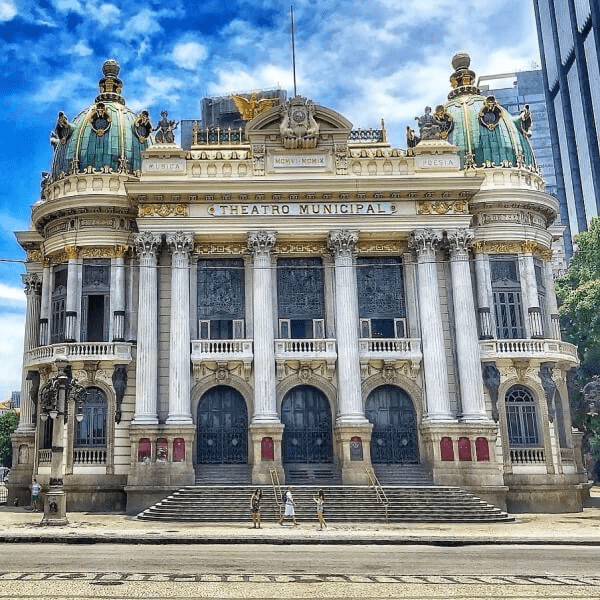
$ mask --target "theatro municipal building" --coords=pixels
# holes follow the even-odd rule
[[[589,490],[581,452],[582,434],[572,428],[567,382],[578,361],[575,347],[561,339],[552,275],[563,255],[557,200],[547,193],[529,142],[532,114],[511,115],[491,96],[481,95],[466,53],[453,58],[449,85],[439,81],[440,105],[423,110],[397,148],[384,129],[358,129],[340,113],[302,96],[289,97],[281,90],[204,99],[201,118],[176,121],[166,114],[135,113],[127,107],[117,61],[104,62],[97,98],[77,116],[60,113],[51,137],[53,160],[32,206],[30,230],[15,233],[27,256],[23,278],[27,302],[20,425],[13,435],[13,464],[9,486],[11,498],[27,499],[33,476],[44,486],[63,485],[68,510],[143,510],[182,487],[217,483],[369,486],[377,477],[383,487],[400,485],[417,472],[435,486],[455,486],[510,512],[581,511]]]

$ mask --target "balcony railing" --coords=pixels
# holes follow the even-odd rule
[[[324,358],[328,357],[332,358],[336,358],[336,343],[334,339],[277,339],[275,342],[275,352],[276,358]]]
[[[64,360],[68,361],[83,360],[108,360],[116,362],[128,363],[132,360],[131,351],[131,344],[123,342],[86,342],[82,343],[60,343],[47,346],[41,346],[28,351],[26,355],[26,362],[28,366],[52,362],[56,360]]]
[[[526,464],[545,464],[545,453],[544,448],[511,448],[510,453],[511,463],[515,465]]]
[[[579,361],[577,355],[577,348],[572,344],[558,340],[550,339],[543,340],[527,339],[502,339],[498,340],[480,340],[481,359],[509,358],[534,358],[538,357],[548,361],[563,361],[571,363],[575,366]]]
[[[51,463],[52,459],[52,450],[50,449],[42,449],[38,450],[38,463],[41,464]]]
[[[362,338],[359,342],[359,351],[361,355],[366,354],[383,354],[387,355],[394,354],[403,354],[420,355],[420,348],[421,340],[417,338]]]
[[[233,359],[252,358],[253,350],[253,340],[243,339],[228,339],[224,340],[195,340],[191,342],[192,346],[191,356],[192,360],[222,360]]]
[[[107,450],[104,448],[73,448],[73,464],[80,465],[103,465],[107,463]]]

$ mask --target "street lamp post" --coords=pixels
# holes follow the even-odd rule
[[[58,374],[50,378],[40,392],[40,418],[45,423],[49,418],[53,419],[51,473],[48,490],[46,494],[44,505],[44,514],[41,525],[66,525],[68,521],[66,515],[66,497],[64,489],[64,438],[65,426],[68,421],[68,408],[70,399],[76,401],[76,418],[79,423],[83,418],[83,398],[86,393],[83,387],[67,373],[68,367],[66,362],[58,361],[56,365],[58,369]]]

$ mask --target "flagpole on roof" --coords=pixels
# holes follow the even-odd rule
[[[293,11],[293,6],[290,6],[291,24],[292,49],[293,67],[294,92],[294,97],[297,96],[296,75],[295,52],[294,26]]]

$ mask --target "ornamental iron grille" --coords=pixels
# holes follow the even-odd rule
[[[65,318],[67,287],[67,267],[63,266],[55,268],[54,275],[54,285],[52,295],[51,339],[51,344],[63,342],[65,338]]]
[[[107,444],[107,401],[105,393],[98,388],[94,387],[86,388],[86,394],[83,395],[83,406],[82,411],[83,417],[82,421],[76,423],[74,447],[99,447],[106,448]]]
[[[520,339],[525,337],[523,325],[522,302],[521,286],[518,275],[517,259],[495,259],[490,261],[492,289],[496,323],[496,333],[498,339]]]
[[[371,441],[371,459],[373,464],[414,464],[419,463],[419,454],[416,424],[417,420],[413,402],[406,392],[400,388],[392,385],[385,385],[377,388],[370,393],[366,403],[366,417],[373,425]]]
[[[102,341],[108,341],[110,301],[110,259],[85,259],[83,265],[81,323],[81,341],[97,342]]]
[[[296,387],[289,391],[284,398],[282,404],[282,421],[285,426],[282,443],[283,459],[284,463],[331,463],[333,459],[332,434],[332,421],[329,403],[324,393],[313,387],[304,385]]]
[[[238,391],[227,386],[217,386],[205,393],[199,402],[197,416],[197,464],[246,464],[248,459],[248,417],[246,404],[244,399]]]
[[[325,310],[323,266],[320,258],[294,258],[290,259],[279,259],[277,263],[277,281],[278,315],[280,319],[290,319],[290,338],[310,338],[314,337],[313,328],[313,319],[323,319]]]
[[[532,394],[527,388],[520,386],[513,386],[508,391],[506,395],[506,412],[509,442],[511,446],[539,446],[539,441],[537,419],[537,412],[535,400]]]
[[[233,339],[233,320],[244,319],[245,307],[245,273],[243,259],[210,259],[198,261],[197,285],[198,321],[208,321],[210,325],[210,331],[206,334],[199,332],[200,337],[215,339]]]
[[[357,279],[359,310],[359,318],[364,319],[370,319],[370,337],[392,338],[397,336],[394,327],[394,319],[406,318],[405,292],[404,288],[402,259],[397,257],[376,258],[372,257],[358,257],[357,262]]]

